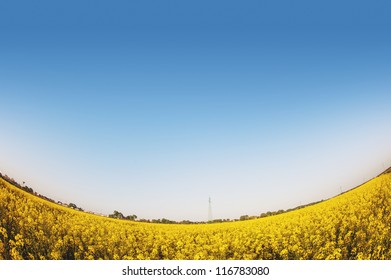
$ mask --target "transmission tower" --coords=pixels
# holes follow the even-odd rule
[[[212,221],[213,220],[212,213],[212,208],[211,199],[209,196],[209,201],[208,216],[208,221]]]

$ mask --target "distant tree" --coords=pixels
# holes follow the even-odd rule
[[[164,218],[161,220],[161,223],[168,224],[174,224],[177,222]]]
[[[125,219],[135,221],[137,218],[137,216],[135,215],[129,215],[125,217]]]
[[[250,219],[249,218],[249,216],[247,215],[242,215],[244,216],[240,216],[240,220],[242,221]]]
[[[76,204],[72,203],[69,203],[68,206],[69,208],[76,209],[78,208]]]
[[[109,216],[110,218],[123,219],[125,218],[123,214],[122,213],[117,211],[116,209],[113,213],[114,214],[110,214]]]

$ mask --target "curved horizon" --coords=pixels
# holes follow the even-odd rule
[[[337,194],[317,201],[313,201],[305,204],[297,205],[288,209],[269,210],[254,216],[244,214],[240,217],[230,218],[221,219],[221,218],[210,219],[208,212],[208,219],[204,220],[195,221],[187,219],[180,220],[171,220],[164,217],[157,217],[150,219],[145,218],[136,216],[136,217],[130,221],[142,222],[155,223],[158,221],[160,221],[156,223],[165,223],[160,220],[165,220],[169,223],[173,222],[178,223],[188,222],[193,223],[206,223],[213,222],[211,223],[242,221],[242,217],[244,217],[243,221],[244,220],[254,219],[286,213],[295,210],[297,210],[323,202],[343,194],[359,187],[370,181],[375,178],[388,173],[391,173],[391,166],[373,177],[363,182],[358,185],[348,189],[344,189],[340,188],[341,192]],[[84,209],[78,205],[73,205],[79,209],[69,206],[74,203],[70,202],[65,203],[62,201],[57,201],[49,197],[44,194],[39,193],[32,189],[33,192],[27,191],[27,192],[32,194],[42,199],[46,200],[55,204],[63,206],[77,210],[83,212],[100,216],[109,217],[114,213],[117,212],[121,214],[124,214],[122,219],[128,219],[127,216],[131,216],[136,215],[133,213],[122,213],[115,209],[110,213],[106,214],[94,212],[88,209]],[[15,179],[0,171],[0,177],[17,187],[28,188],[32,187],[26,186],[24,180],[21,185],[20,182],[15,181]],[[211,197],[208,198],[209,204],[211,206]]]

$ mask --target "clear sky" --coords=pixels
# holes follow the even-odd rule
[[[87,210],[108,214],[116,210],[143,218],[206,220],[208,216],[208,196],[212,198],[213,218],[237,218],[243,214],[258,215],[263,212],[284,209],[330,197],[359,184],[391,166],[391,16],[390,1],[199,1],[17,1],[0,1],[0,171],[26,183],[40,193],[57,200],[74,203]]]

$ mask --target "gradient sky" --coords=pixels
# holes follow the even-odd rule
[[[67,1],[0,1],[0,170],[44,195],[67,203],[72,202],[87,210],[108,214],[116,210],[143,218],[206,220],[208,216],[208,196],[212,198],[213,218],[239,218],[240,214],[257,215],[263,212],[284,209],[330,197],[370,179],[391,165],[391,16],[391,3],[387,1],[186,1]]]

